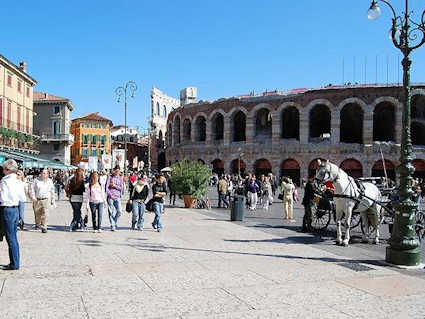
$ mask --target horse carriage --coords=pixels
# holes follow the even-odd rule
[[[382,224],[388,224],[391,233],[395,211],[393,207],[393,202],[398,197],[396,188],[387,188],[371,183],[371,179],[355,179],[349,176],[341,169],[335,165],[329,162],[323,163],[319,161],[319,165],[316,175],[316,193],[311,210],[312,214],[311,226],[314,230],[319,231],[327,229],[332,219],[337,223],[337,244],[348,245],[350,237],[349,231],[360,225],[363,235],[363,241],[368,241],[369,235],[375,233],[374,243],[379,243],[379,226]],[[416,220],[416,234],[419,240],[425,240],[425,207],[419,206],[415,214]],[[337,189],[334,194],[328,191],[321,191],[320,183],[324,183],[326,181],[331,181],[336,184]],[[341,223],[344,219],[346,231],[344,241],[342,240]],[[348,221],[351,222],[348,228]]]

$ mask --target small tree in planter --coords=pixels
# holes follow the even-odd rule
[[[208,188],[208,182],[211,176],[211,171],[208,166],[197,161],[191,161],[183,160],[172,165],[171,181],[173,189],[179,196],[183,195],[186,208],[192,207],[195,199],[199,199],[206,195]]]

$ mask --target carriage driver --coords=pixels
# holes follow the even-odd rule
[[[312,230],[311,223],[312,211],[311,213],[312,202],[315,196],[313,184],[314,182],[314,175],[312,174],[310,175],[309,176],[308,181],[305,186],[305,190],[304,195],[302,202],[302,204],[304,207],[304,212],[303,223],[301,231],[304,232],[311,232]]]

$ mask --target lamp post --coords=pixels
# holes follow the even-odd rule
[[[116,88],[115,92],[117,96],[117,102],[120,103],[121,97],[124,96],[124,114],[125,120],[124,118],[125,124],[124,122],[125,130],[124,143],[125,147],[124,172],[126,180],[126,182],[128,181],[127,160],[127,138],[128,140],[127,133],[127,102],[128,94],[132,94],[129,96],[134,99],[134,93],[137,89],[137,87],[136,83],[132,81],[128,81],[125,85],[126,86],[121,86],[117,88]]]
[[[415,234],[415,213],[417,209],[417,204],[411,200],[412,192],[412,176],[414,169],[412,162],[411,119],[410,73],[411,63],[410,55],[412,51],[422,46],[425,42],[425,10],[422,14],[419,24],[411,19],[412,12],[409,11],[409,1],[405,0],[405,10],[402,14],[397,16],[396,12],[388,0],[373,0],[368,12],[368,19],[373,20],[377,19],[381,14],[381,10],[378,3],[381,2],[387,5],[391,10],[393,15],[391,33],[391,39],[395,47],[401,51],[403,55],[402,65],[403,67],[403,110],[402,133],[400,156],[400,164],[397,168],[400,182],[399,191],[399,201],[394,205],[395,209],[395,215],[393,228],[389,244],[386,250],[386,261],[395,265],[415,266],[419,264],[421,260],[421,255],[418,241]]]

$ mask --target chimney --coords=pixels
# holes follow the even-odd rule
[[[27,71],[27,63],[24,61],[23,61],[19,63],[19,67],[22,71],[26,73]]]

